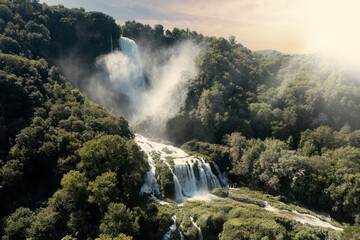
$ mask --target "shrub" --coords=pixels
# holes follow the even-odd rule
[[[212,194],[213,194],[219,197],[227,197],[229,193],[229,191],[225,189],[221,188],[216,188],[212,190]]]

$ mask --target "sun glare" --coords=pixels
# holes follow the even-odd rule
[[[318,0],[316,1],[311,0],[304,2],[304,10],[308,33],[307,52],[312,52],[321,53],[331,57],[333,57],[348,64],[360,64],[360,34],[359,30],[360,16],[359,12],[360,6],[360,1],[354,0],[345,0],[341,1],[337,0]]]

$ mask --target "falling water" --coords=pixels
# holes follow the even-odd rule
[[[165,234],[163,237],[163,240],[168,240],[172,232],[173,233],[176,229],[176,215],[173,215],[172,218],[174,222],[170,227],[170,230],[166,233]]]
[[[127,76],[127,80],[122,83],[127,83],[120,87],[122,87],[121,91],[126,94],[133,91],[138,92],[145,91],[146,87],[145,80],[141,63],[140,58],[138,47],[136,43],[132,40],[128,38],[122,37],[119,39],[119,43],[121,51],[124,55],[128,57],[129,61],[129,63],[127,67],[131,69]]]
[[[196,227],[198,230],[198,240],[203,240],[203,237],[201,229],[196,223],[193,218],[194,217],[190,217],[190,219],[194,227]]]
[[[227,187],[228,183],[228,181],[227,172],[223,172],[223,173],[221,172],[219,167],[214,161],[213,164],[217,172],[222,185],[225,187]]]
[[[153,159],[152,152],[160,153],[160,159],[164,161],[168,166],[173,175],[175,196],[175,201],[182,202],[185,200],[198,194],[206,194],[214,188],[220,188],[221,185],[217,177],[212,173],[210,165],[202,159],[197,158],[190,156],[182,150],[173,146],[159,143],[151,141],[138,134],[135,134],[135,141],[148,156],[149,162],[151,168],[145,177],[145,182],[141,190],[142,193],[147,193],[155,197],[159,192],[159,187],[155,175],[155,160]],[[173,171],[166,160],[166,157],[171,157],[174,162],[174,168]]]
[[[147,139],[142,136],[138,134],[136,134],[135,140],[136,142],[145,153],[147,153],[148,157],[148,161],[150,166],[150,170],[146,173],[145,177],[145,181],[141,189],[141,193],[147,193],[151,195],[151,196],[155,198],[160,195],[160,189],[155,176],[155,160],[152,155],[153,154],[150,154],[153,149],[153,145],[151,145]]]

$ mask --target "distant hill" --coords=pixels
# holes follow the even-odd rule
[[[281,52],[276,50],[270,49],[266,49],[268,50],[256,50],[252,52],[264,55],[267,55],[273,53],[275,53],[283,55],[284,53]]]

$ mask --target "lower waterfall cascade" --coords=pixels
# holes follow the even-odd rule
[[[148,156],[148,161],[150,166],[150,170],[145,177],[145,182],[141,189],[141,193],[145,193],[149,194],[154,198],[160,195],[160,188],[155,174],[156,168],[155,169],[156,160],[153,155],[154,151],[160,156],[160,160],[167,164],[173,176],[174,186],[174,195],[176,202],[182,202],[189,198],[199,194],[207,194],[214,188],[221,188],[220,180],[215,176],[211,169],[210,164],[201,159],[189,155],[179,148],[173,146],[151,141],[144,137],[138,134],[135,134],[135,141]],[[170,165],[166,159],[170,157],[173,159],[173,166]]]

